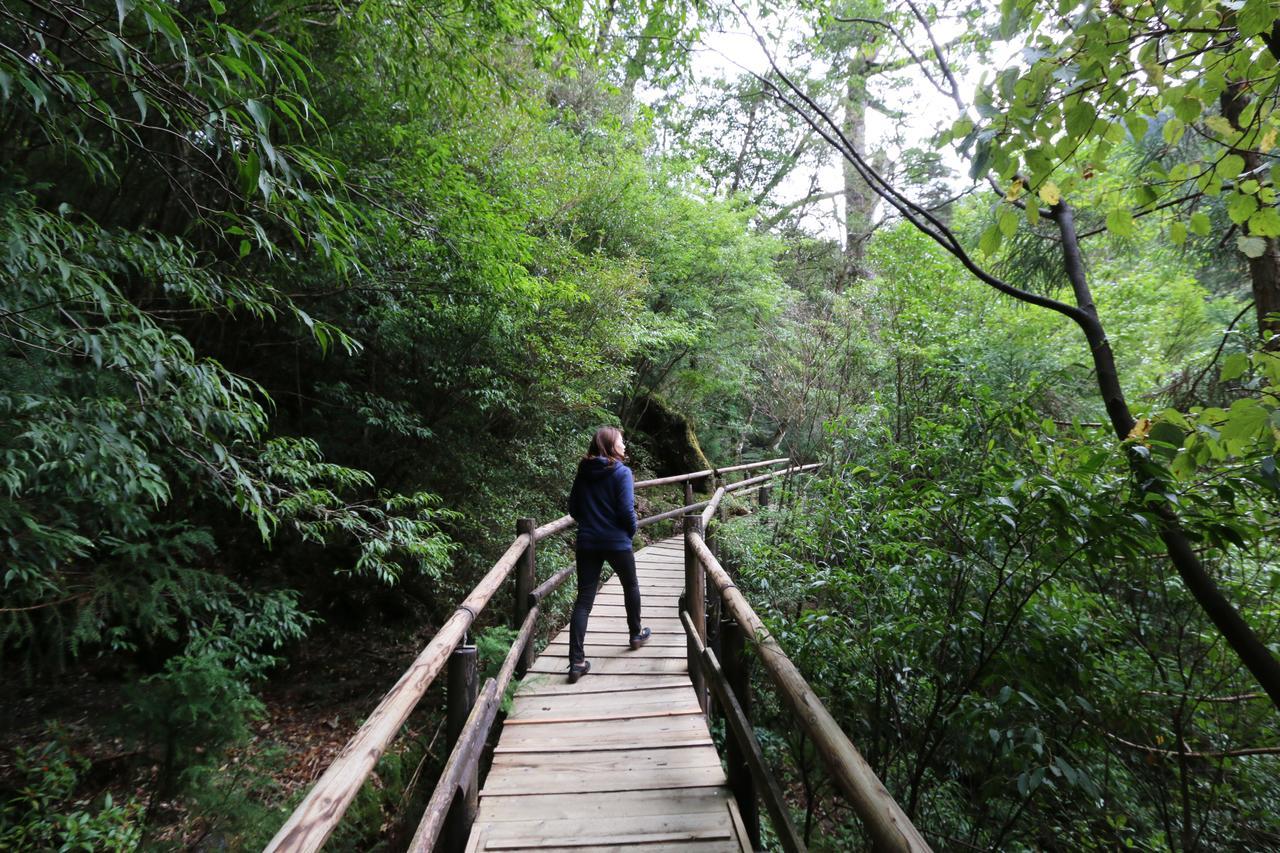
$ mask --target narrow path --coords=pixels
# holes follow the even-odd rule
[[[678,616],[678,599],[684,584],[682,540],[678,536],[639,550],[636,555],[644,619],[655,635],[641,650],[630,651],[621,587],[613,576],[596,597],[585,648],[593,669],[576,684],[567,684],[568,626],[547,646],[517,690],[480,797],[480,808],[467,851],[569,850],[579,853],[610,851],[692,851],[696,853],[741,853],[749,850],[740,817],[688,676],[685,634]]]

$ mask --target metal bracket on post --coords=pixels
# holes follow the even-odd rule
[[[516,567],[515,578],[514,628],[519,631],[532,606],[531,594],[536,584],[536,543],[534,534],[537,525],[534,519],[528,518],[517,519],[517,535],[529,534],[529,541]],[[516,677],[523,677],[534,662],[533,643],[531,639],[522,651],[516,667]]]
[[[459,645],[450,656],[447,667],[446,686],[446,735],[450,750],[457,743],[478,696],[477,648],[473,645]],[[478,812],[478,777],[473,773],[465,790],[460,791],[449,811],[443,832],[442,849],[448,851],[461,851],[465,849],[470,831]]]
[[[691,535],[702,535],[702,521],[700,516],[691,514],[683,517],[685,544],[685,608],[698,632],[700,641],[705,645],[706,637],[705,573],[697,554],[691,544]],[[700,663],[698,648],[691,639],[687,641],[688,670],[700,707],[705,714],[708,708],[705,676]]]

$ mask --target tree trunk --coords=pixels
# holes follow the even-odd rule
[[[1280,663],[1226,598],[1195,552],[1175,512],[1165,502],[1155,503],[1160,520],[1159,532],[1171,561],[1189,592],[1269,696],[1276,708],[1280,710]],[[1064,264],[1079,308],[1087,315],[1087,319],[1077,321],[1084,332],[1091,351],[1097,383],[1115,433],[1122,442],[1128,438],[1134,426],[1120,382],[1112,351],[1094,305],[1082,262],[1072,209],[1064,202],[1053,208],[1064,251]],[[1161,490],[1159,481],[1140,487],[1153,495]],[[1135,479],[1145,484],[1149,475],[1137,472],[1135,459]]]
[[[865,257],[865,245],[871,233],[871,224],[877,197],[849,160],[845,158],[843,162],[843,175],[845,206],[845,240],[842,285],[866,276]],[[843,128],[843,132],[860,157],[866,160],[866,85],[868,62],[862,55],[862,46],[855,44],[852,48],[855,56],[849,60]]]
[[[1265,336],[1269,331],[1273,336],[1266,348],[1273,349],[1280,347],[1280,316],[1267,320],[1270,315],[1280,315],[1280,245],[1276,238],[1264,238],[1266,249],[1259,257],[1248,259],[1255,311],[1260,335]],[[1221,96],[1220,104],[1222,113],[1236,129],[1240,130],[1240,116],[1249,102],[1244,83],[1236,82],[1229,85]],[[1259,152],[1253,149],[1233,149],[1245,162],[1245,173],[1256,177],[1265,165]]]

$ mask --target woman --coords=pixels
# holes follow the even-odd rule
[[[625,463],[625,446],[620,429],[605,426],[596,431],[586,455],[579,463],[569,499],[570,514],[578,523],[576,546],[577,594],[570,623],[569,682],[573,683],[590,670],[590,663],[585,659],[584,643],[588,620],[598,586],[603,563],[607,562],[619,578],[623,588],[631,650],[637,649],[650,638],[650,628],[641,628],[641,603],[632,544],[637,529],[632,473]]]

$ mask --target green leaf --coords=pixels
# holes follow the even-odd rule
[[[1192,213],[1189,221],[1190,229],[1193,233],[1199,236],[1208,236],[1211,231],[1211,222],[1208,216],[1202,212]]]
[[[1266,252],[1266,241],[1261,237],[1241,235],[1237,237],[1237,246],[1239,250],[1248,257],[1253,258],[1261,257]]]
[[[1232,222],[1236,224],[1244,224],[1257,210],[1257,199],[1251,195],[1236,193],[1232,194],[1227,201],[1227,213]]]
[[[1123,119],[1131,137],[1136,141],[1141,141],[1147,134],[1149,127],[1148,120],[1143,116],[1133,113],[1126,113]]]
[[[1096,110],[1088,101],[1079,100],[1068,109],[1066,115],[1066,128],[1069,135],[1078,140],[1085,136],[1089,133],[1097,118]]]
[[[998,219],[998,226],[1002,234],[1006,237],[1012,237],[1016,232],[1019,221],[1019,216],[1016,209],[1007,205],[1001,208]]]
[[[973,120],[967,117],[962,117],[953,124],[950,133],[951,140],[962,140],[972,132],[975,126]]]
[[[1249,369],[1249,360],[1247,355],[1243,353],[1234,353],[1225,357],[1223,361],[1220,378],[1223,382],[1235,380],[1244,374]]]
[[[1235,131],[1234,127],[1226,117],[1219,115],[1214,115],[1205,120],[1205,125],[1219,135],[1225,137],[1231,136]]]
[[[255,99],[247,99],[245,102],[245,107],[252,117],[260,130],[265,132],[269,126],[270,120],[270,113],[263,103]]]
[[[1248,38],[1258,35],[1269,29],[1276,18],[1276,11],[1269,0],[1248,0],[1237,14],[1237,27],[1241,35]]]
[[[973,159],[970,168],[970,176],[975,180],[980,180],[985,178],[987,172],[991,161],[992,153],[990,142],[987,140],[982,140],[976,146]]]
[[[1268,206],[1260,210],[1249,218],[1248,227],[1251,234],[1260,237],[1273,237],[1280,236],[1280,213],[1276,208]]]
[[[1109,212],[1106,218],[1106,227],[1109,232],[1120,237],[1128,237],[1133,235],[1135,231],[1135,223],[1131,212],[1125,208],[1116,208]]]
[[[1242,399],[1234,402],[1227,414],[1227,418],[1221,429],[1222,439],[1227,440],[1239,440],[1248,441],[1269,430],[1269,422],[1270,412],[1255,399]]]
[[[1180,221],[1174,221],[1170,226],[1170,239],[1173,244],[1177,246],[1181,246],[1185,243],[1187,236],[1187,228],[1186,224]]]
[[[1198,99],[1188,96],[1184,96],[1174,104],[1174,111],[1176,116],[1184,122],[1189,123],[1194,122],[1200,115],[1202,108],[1202,104]]]
[[[1003,239],[1003,235],[998,225],[993,225],[984,230],[979,240],[979,250],[984,256],[991,257],[999,248]]]
[[[1235,154],[1227,154],[1219,162],[1215,170],[1215,174],[1224,180],[1233,180],[1243,171],[1245,164],[1243,157]]]

